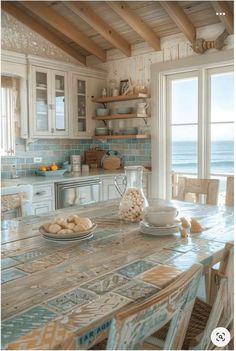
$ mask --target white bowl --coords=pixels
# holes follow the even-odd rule
[[[173,224],[175,220],[178,213],[177,209],[175,207],[167,206],[158,206],[154,207],[147,207],[144,211],[144,219],[146,222],[155,226],[162,226],[169,225]]]

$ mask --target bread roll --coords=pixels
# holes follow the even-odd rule
[[[62,229],[60,225],[53,223],[55,224],[50,224],[48,228],[48,232],[51,233],[55,234],[57,233]]]
[[[83,226],[85,225],[79,224],[75,225],[75,227],[73,229],[73,231],[77,233],[78,232],[86,231],[87,229]]]
[[[85,218],[82,217],[80,218],[81,217],[75,219],[75,221],[76,225],[80,225],[84,227],[83,231],[84,230],[87,230],[91,228],[92,227],[92,223],[90,219],[85,217]]]
[[[67,216],[67,221],[70,222],[75,222],[75,220],[79,217],[76,215],[72,215],[68,217]]]
[[[60,234],[58,235],[63,234],[72,234],[73,232],[73,230],[69,229],[64,229],[60,230],[57,234]]]
[[[51,224],[52,223],[46,223],[42,225],[43,229],[47,232],[49,232],[48,229]]]
[[[76,224],[72,222],[71,222],[67,224],[67,229],[73,230],[73,228],[74,228]]]

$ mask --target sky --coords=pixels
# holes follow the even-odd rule
[[[198,85],[197,78],[193,78],[182,80],[177,80],[173,82],[172,89],[172,123],[176,124],[181,123],[197,123],[197,101],[198,97],[197,95]],[[230,121],[234,120],[233,114],[234,110],[233,106],[234,102],[233,95],[234,95],[233,88],[233,73],[228,74],[214,75],[211,78],[211,121],[217,122]],[[192,141],[197,139],[197,126],[179,126],[172,128],[172,135],[173,141]],[[233,140],[234,133],[233,132],[232,124],[214,124],[211,128],[212,140]]]

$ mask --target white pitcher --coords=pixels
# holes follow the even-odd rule
[[[149,106],[149,103],[145,102],[143,103],[137,103],[137,114],[141,114],[146,115],[147,113],[147,111],[146,111]]]

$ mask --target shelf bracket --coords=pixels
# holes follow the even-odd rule
[[[102,120],[105,126],[107,127],[107,121],[106,120]]]
[[[147,122],[147,118],[143,117],[142,119],[143,119],[146,126],[147,126],[148,120]]]
[[[103,102],[102,104],[104,108],[107,108],[107,103]]]

